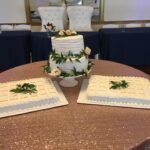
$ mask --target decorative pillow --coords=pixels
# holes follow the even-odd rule
[[[1,25],[1,30],[4,31],[12,31],[13,29],[13,25]]]
[[[119,24],[104,24],[106,25],[102,25],[102,28],[119,28]]]
[[[145,27],[150,27],[150,23],[145,23]]]
[[[132,28],[141,27],[143,26],[139,23],[128,23],[130,24],[126,24],[125,27]]]
[[[67,8],[67,12],[69,17],[69,29],[77,31],[92,31],[91,22],[91,20],[93,12],[93,7],[89,6],[70,6]]]
[[[31,30],[31,25],[25,25],[21,24],[23,25],[16,25],[14,26],[14,30]]]
[[[64,25],[63,21],[65,13],[65,7],[58,7],[52,6],[50,7],[39,7],[38,9],[42,22],[42,31],[45,31],[44,25],[48,24],[46,23],[51,23],[55,25],[56,27],[56,31],[64,29]]]

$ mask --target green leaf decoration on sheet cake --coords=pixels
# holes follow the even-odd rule
[[[18,84],[16,88],[11,90],[10,91],[10,92],[19,93],[27,94],[28,92],[29,94],[36,93],[37,92],[36,85],[28,83],[23,83],[25,84],[20,85],[22,84]]]
[[[127,81],[123,80],[121,81],[110,81],[111,86],[110,89],[123,89],[128,88],[129,84]]]

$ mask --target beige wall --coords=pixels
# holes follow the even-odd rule
[[[25,5],[24,0],[0,0],[0,23],[26,23],[27,20],[26,19]]]
[[[138,20],[150,20],[150,0],[105,0],[104,15],[104,21],[115,21]]]

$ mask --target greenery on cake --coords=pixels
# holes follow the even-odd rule
[[[92,50],[87,47],[85,49],[85,50],[82,51],[78,54],[73,54],[73,53],[69,51],[68,55],[63,55],[62,53],[60,54],[56,53],[55,50],[52,51],[50,55],[50,59],[51,59],[56,62],[56,64],[64,63],[68,60],[70,60],[70,62],[74,62],[72,61],[74,60],[78,62],[80,62],[80,58],[84,56],[85,56],[87,59],[89,54],[90,56],[91,51]]]
[[[110,81],[111,86],[110,89],[123,89],[128,88],[129,85],[127,81],[123,80],[121,81]]]
[[[27,94],[28,92],[29,94],[36,93],[37,92],[36,87],[34,84],[26,83],[22,84],[23,85],[19,84],[18,84],[16,88],[11,90],[10,91],[10,92],[19,93]]]
[[[89,60],[87,69],[80,71],[82,72],[77,71],[75,67],[71,70],[69,71],[71,72],[64,72],[59,68],[58,67],[54,69],[51,69],[49,62],[48,62],[46,66],[44,66],[44,72],[48,73],[50,76],[55,77],[64,77],[62,78],[67,77],[71,77],[83,75],[87,76],[87,75],[91,69],[94,64],[90,61]]]

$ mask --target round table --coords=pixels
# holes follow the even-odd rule
[[[69,105],[61,107],[54,108],[21,115],[4,118],[0,120],[0,149],[6,150],[11,149],[29,149],[42,150],[46,149],[53,150],[107,150],[112,149],[116,150],[127,149],[136,144],[142,141],[150,136],[150,110],[142,109],[127,108],[104,106],[77,104],[77,100],[81,85],[81,79],[79,85],[75,87],[71,88],[61,88],[69,103]],[[95,65],[92,70],[91,74],[110,75],[116,76],[138,76],[148,78],[150,81],[150,76],[140,71],[128,66],[108,61],[97,60],[93,60]],[[0,82],[4,82],[8,81],[47,76],[47,75],[43,73],[42,66],[46,64],[46,61],[42,61],[34,63],[25,65],[11,69],[0,74]]]

